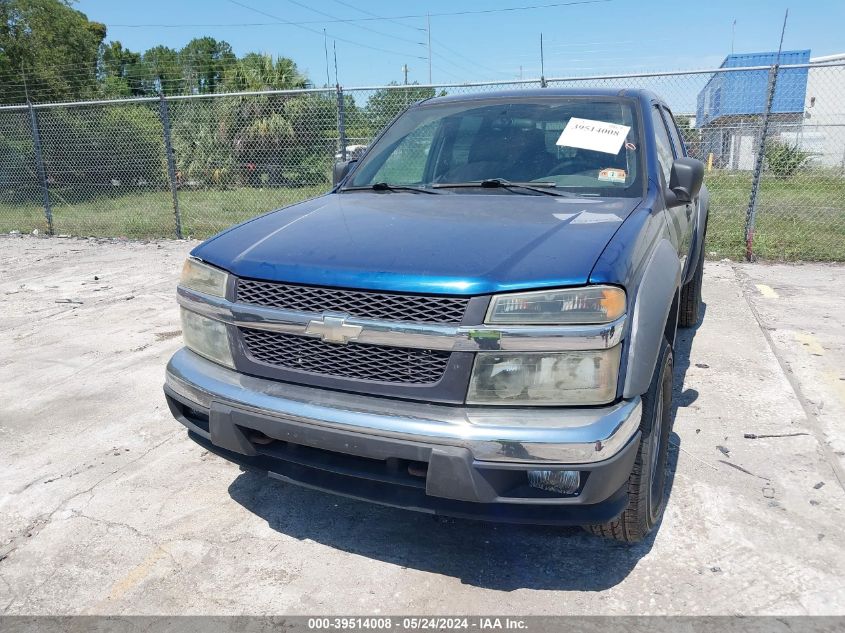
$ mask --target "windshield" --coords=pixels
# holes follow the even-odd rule
[[[633,101],[620,98],[582,97],[516,97],[509,100],[486,100],[424,105],[410,109],[393,124],[366,155],[345,188],[398,186],[449,189],[450,185],[481,186],[482,181],[498,180],[508,183],[533,183],[582,195],[636,197],[643,195],[638,153],[641,145]]]

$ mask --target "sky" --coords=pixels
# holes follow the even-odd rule
[[[160,44],[179,49],[192,38],[208,35],[228,41],[238,55],[253,51],[292,58],[315,85],[335,84],[334,62],[330,59],[328,78],[323,28],[327,34],[329,56],[337,45],[337,80],[346,87],[371,86],[403,81],[403,65],[408,65],[408,82],[429,83],[427,14],[431,14],[431,80],[438,84],[472,81],[526,79],[540,77],[540,33],[544,35],[545,77],[597,75],[659,70],[679,70],[717,67],[732,48],[738,53],[777,50],[784,13],[790,8],[783,49],[811,49],[813,57],[845,52],[845,0],[806,0],[798,2],[743,0],[684,3],[664,0],[592,0],[567,6],[543,6],[562,3],[555,0],[430,0],[414,2],[379,0],[78,0],[75,6],[90,18],[108,25],[107,40],[118,40],[126,47],[139,52]],[[438,15],[462,11],[473,12],[527,6],[540,8],[459,15]],[[399,19],[344,22],[338,20],[416,15]]]

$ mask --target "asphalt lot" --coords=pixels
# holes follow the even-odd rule
[[[676,351],[676,414],[671,461],[674,472],[666,516],[655,536],[634,548],[613,544],[574,530],[505,526],[445,519],[375,506],[291,487],[247,473],[199,449],[170,416],[161,393],[164,364],[181,343],[173,289],[190,241],[150,243],[0,236],[0,323],[4,344],[0,369],[0,613],[15,614],[425,614],[845,614],[845,494],[843,490],[845,387],[845,268],[839,266],[708,263],[704,282],[705,318],[698,330],[681,334]]]

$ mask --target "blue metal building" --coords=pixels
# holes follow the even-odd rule
[[[696,126],[702,130],[702,158],[706,160],[711,153],[717,166],[735,169],[752,169],[754,162],[754,154],[760,129],[760,121],[766,105],[769,74],[768,69],[742,70],[715,73],[697,96]],[[787,68],[779,70],[770,120],[770,131],[776,134],[780,130],[795,130],[801,123],[804,111],[808,72],[808,68]],[[720,68],[743,68],[774,65],[777,61],[778,52],[733,54],[726,57]],[[809,64],[810,50],[781,51],[780,65]]]

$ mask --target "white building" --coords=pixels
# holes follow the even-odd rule
[[[803,125],[794,132],[782,132],[780,136],[786,141],[798,143],[803,150],[813,154],[812,163],[819,166],[845,168],[845,53],[811,58],[807,82]]]

